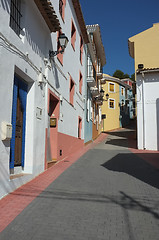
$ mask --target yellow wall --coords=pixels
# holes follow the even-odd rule
[[[159,64],[159,23],[156,23],[150,28],[134,36],[129,39],[130,43],[133,43],[134,41],[134,54],[135,66],[135,70],[139,69],[138,68],[138,64],[144,64],[144,68],[158,68]]]
[[[108,101],[104,101],[102,107],[102,114],[106,114],[106,119],[103,120],[103,131],[106,131],[116,129],[120,127],[119,118],[120,113],[119,104],[119,84],[114,82],[112,82],[107,80],[106,82],[107,83],[103,85],[103,88],[105,92],[105,94],[107,93],[109,94],[109,98]],[[109,99],[115,99],[115,109],[110,109],[109,106]],[[109,91],[109,84],[110,82],[115,84],[115,92],[113,93]]]

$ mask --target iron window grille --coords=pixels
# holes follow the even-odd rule
[[[10,11],[10,26],[15,32],[18,36],[19,36],[22,29],[21,28],[21,16],[22,18],[21,9],[21,1],[19,0],[11,0]]]
[[[62,16],[63,6],[63,0],[59,0],[59,11],[61,16]]]

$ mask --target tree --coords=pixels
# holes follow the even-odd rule
[[[135,82],[135,74],[136,73],[132,74],[130,79]]]
[[[127,79],[125,78],[130,78],[129,74],[125,73],[127,74],[124,74],[124,78]]]
[[[116,70],[113,75],[113,77],[120,78],[118,79],[123,79],[124,77],[124,73],[120,70]]]

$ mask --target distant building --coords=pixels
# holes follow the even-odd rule
[[[98,96],[100,95],[101,83],[100,79],[102,79],[103,73],[103,67],[106,63],[106,60],[104,48],[102,41],[101,35],[100,28],[98,24],[94,25],[86,25],[89,41],[87,45],[87,61],[86,80],[87,84],[86,85],[86,89],[85,93],[86,99],[85,107],[86,111],[85,112],[86,116],[85,121],[85,143],[93,140],[96,139],[101,132],[102,123],[101,114],[101,107],[102,101],[98,101],[97,95]]]
[[[119,79],[116,78],[108,75],[107,74],[103,74],[103,78],[107,81],[105,82],[107,83],[103,84],[103,90],[105,91],[104,100],[102,107],[102,115],[106,115],[106,118],[103,119],[103,131],[107,131],[115,129],[117,129],[120,127],[119,116],[120,118],[120,113],[119,96],[120,96],[119,92],[119,88],[120,84],[119,83]],[[108,99],[106,99],[106,94],[110,95]]]
[[[104,94],[104,99],[102,107],[103,125],[103,131],[107,131],[124,127],[128,126],[130,122],[131,121],[129,120],[134,118],[133,111],[133,102],[132,87],[121,80],[117,78],[111,76],[107,74],[103,74],[103,79],[105,79],[105,84],[102,85],[105,93]]]

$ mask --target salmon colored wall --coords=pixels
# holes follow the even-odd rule
[[[81,149],[84,145],[84,140],[82,140],[78,138],[67,135],[62,133],[58,133],[58,154],[57,159],[60,160]],[[60,150],[62,150],[62,154],[60,157]]]
[[[50,127],[50,146],[51,158],[52,160],[57,159],[58,139],[58,124],[59,114],[60,102],[58,97],[57,99],[57,97],[54,93],[49,90],[48,101],[48,115],[49,113],[50,117],[52,117],[57,119],[56,122],[56,127]],[[49,106],[49,104],[50,106],[50,99],[52,100],[51,105],[51,111]],[[50,114],[49,112],[50,110]]]
[[[47,169],[47,143],[48,145],[47,138],[47,133],[48,129],[46,127],[45,134],[45,169]]]

